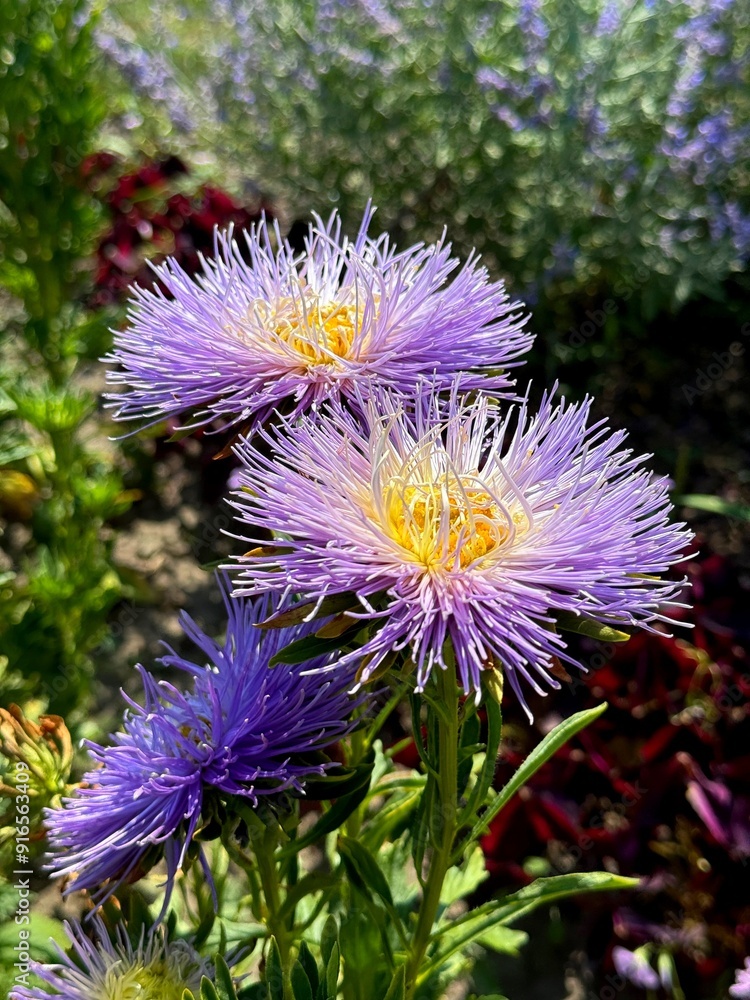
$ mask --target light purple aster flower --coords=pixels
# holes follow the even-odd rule
[[[729,995],[736,1000],[750,1000],[750,957],[745,958],[744,969],[737,969],[735,983],[729,987]]]
[[[269,668],[269,661],[281,647],[309,633],[314,626],[265,631],[254,627],[277,609],[278,601],[249,602],[230,600],[224,592],[230,622],[223,647],[206,636],[188,616],[183,616],[183,629],[209,662],[204,667],[171,653],[160,662],[193,674],[193,688],[187,695],[140,668],[145,690],[144,707],[132,702],[113,746],[86,744],[98,767],[85,774],[83,785],[57,809],[47,812],[48,839],[53,853],[52,870],[56,876],[75,876],[68,890],[88,889],[99,902],[125,881],[136,877],[163,852],[166,860],[169,888],[200,823],[209,797],[241,796],[255,807],[260,797],[287,791],[303,793],[306,778],[324,773],[333,764],[310,760],[310,755],[336,742],[353,727],[352,712],[359,701],[348,696],[353,680],[351,671],[333,674],[330,684],[302,674],[300,667]],[[317,658],[319,669],[327,661]]]
[[[618,974],[637,987],[647,990],[655,990],[659,988],[660,982],[659,976],[649,963],[646,952],[642,949],[631,951],[621,946],[614,946],[612,954],[613,962]]]
[[[133,945],[119,924],[113,943],[102,920],[93,918],[93,940],[80,925],[65,922],[64,926],[71,944],[71,955],[67,954],[56,944],[60,962],[45,964],[32,961],[29,970],[47,986],[31,986],[17,985],[10,991],[10,1000],[47,1000],[50,996],[61,1000],[122,1000],[136,996],[141,1000],[182,1000],[185,988],[198,993],[201,977],[207,971],[201,959],[186,942],[168,942],[162,927],[143,934],[137,946]]]
[[[661,606],[677,597],[681,585],[653,578],[677,560],[690,534],[670,522],[666,479],[654,478],[630,452],[620,448],[625,432],[608,433],[603,420],[587,428],[590,400],[574,406],[545,397],[537,414],[530,417],[526,405],[502,418],[496,406],[483,397],[469,403],[453,394],[447,414],[434,389],[423,393],[411,414],[397,398],[382,391],[366,404],[366,427],[340,406],[333,406],[318,420],[307,418],[263,432],[264,444],[242,443],[236,451],[244,466],[244,488],[234,502],[243,521],[284,535],[282,549],[243,559],[236,593],[291,589],[313,598],[352,590],[378,629],[355,654],[369,657],[361,676],[366,680],[391,651],[407,649],[416,666],[417,690],[423,689],[435,664],[444,667],[443,645],[451,639],[463,690],[478,692],[483,671],[498,661],[522,703],[521,678],[539,692],[561,686],[550,672],[555,655],[573,663],[553,625],[559,612],[585,615],[619,627],[659,619]]]
[[[366,235],[373,212],[368,208],[355,242],[342,237],[338,216],[311,225],[304,252],[297,254],[282,240],[277,227],[263,222],[246,235],[247,246],[240,248],[229,233],[216,236],[216,259],[203,261],[203,273],[192,279],[173,259],[154,269],[166,291],[134,289],[129,328],[115,336],[115,351],[106,359],[119,367],[109,371],[109,383],[124,388],[112,396],[116,419],[143,418],[152,422],[186,412],[194,426],[220,417],[229,422],[260,420],[285,400],[297,413],[325,398],[364,392],[371,384],[384,383],[410,394],[419,377],[426,374],[447,385],[460,372],[462,388],[504,393],[513,385],[506,372],[532,344],[517,303],[510,303],[502,282],[491,282],[485,269],[472,258],[446,283],[459,264],[444,241],[397,252],[385,235],[375,239]]]

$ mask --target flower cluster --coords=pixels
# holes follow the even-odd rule
[[[54,874],[74,877],[69,889],[89,889],[99,901],[107,897],[124,881],[136,879],[164,853],[170,886],[197,831],[211,818],[218,801],[237,795],[255,807],[261,798],[275,797],[285,791],[303,794],[305,779],[327,772],[333,764],[314,755],[339,740],[353,727],[352,711],[363,700],[349,697],[353,674],[342,670],[323,683],[303,674],[299,668],[271,669],[269,663],[282,646],[310,634],[310,626],[265,631],[255,627],[279,608],[271,598],[254,603],[231,599],[224,593],[229,618],[225,643],[221,646],[205,635],[191,619],[184,615],[182,628],[206,659],[207,665],[191,662],[171,652],[161,662],[193,677],[193,687],[189,694],[141,669],[145,695],[144,706],[132,703],[113,745],[87,744],[95,765],[74,795],[64,799],[62,808],[48,812],[48,839],[54,853]],[[308,665],[321,670],[325,663],[319,659]]]

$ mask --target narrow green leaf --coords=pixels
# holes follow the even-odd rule
[[[300,943],[298,959],[303,968],[310,983],[313,994],[316,994],[319,986],[319,977],[317,964],[306,942],[304,940]]]
[[[236,993],[232,977],[228,967],[224,959],[221,955],[217,955],[214,960],[215,978],[215,985],[219,1000],[237,1000]]]
[[[305,876],[289,890],[278,914],[278,918],[280,922],[286,921],[290,916],[300,901],[310,894],[331,888],[339,882],[339,875],[335,872],[319,872],[315,871]]]
[[[329,833],[340,828],[345,821],[364,800],[369,789],[366,783],[361,788],[354,792],[337,800],[331,807],[314,825],[305,835],[292,841],[278,852],[279,858],[285,858],[316,842]]]
[[[745,521],[750,521],[750,505],[728,501],[718,496],[698,494],[692,494],[676,497],[674,501],[691,508],[734,518]]]
[[[457,777],[458,783],[457,787],[459,799],[463,795],[471,775],[474,755],[477,751],[483,749],[483,745],[479,745],[480,731],[480,722],[476,715],[471,715],[464,723],[461,730],[458,773]]]
[[[494,819],[518,790],[566,743],[575,735],[602,715],[608,706],[605,702],[597,707],[577,713],[561,723],[545,736],[541,742],[529,755],[520,766],[508,783],[502,789],[475,824],[469,836],[461,845],[456,855],[460,857],[468,845],[484,834]]]
[[[383,1000],[405,1000],[406,993],[405,974],[405,966],[401,965],[396,971],[393,977],[387,992]]]
[[[271,938],[269,951],[266,962],[265,975],[265,980],[269,988],[269,994],[270,1000],[284,1000],[283,972],[279,949],[275,938]]]
[[[204,976],[201,980],[200,989],[200,1000],[219,1000],[219,996],[214,986],[207,977]]]
[[[340,650],[354,635],[356,631],[361,631],[363,622],[353,620],[348,641],[344,636],[327,639],[320,639],[313,635],[295,641],[284,647],[269,660],[269,667],[281,664],[295,665],[326,654]]]
[[[334,916],[331,913],[326,920],[322,931],[320,947],[324,968],[327,968],[334,947],[338,942],[338,926]]]
[[[340,962],[340,954],[338,940],[333,944],[326,968],[326,984],[329,997],[335,998],[337,994]]]
[[[314,1000],[314,995],[311,984],[302,964],[296,960],[291,971],[291,981],[294,1000]]]
[[[310,620],[337,615],[347,610],[357,609],[361,607],[355,594],[351,592],[341,594],[332,595],[323,599],[320,603],[316,600],[302,601],[281,612],[276,613],[256,626],[262,629],[279,629],[301,624]]]
[[[194,994],[188,989],[184,989],[182,996],[182,1000],[195,1000]]]
[[[375,859],[369,851],[358,841],[348,837],[342,836],[339,843],[339,852],[345,865],[351,881],[360,888],[373,890],[389,908],[393,906],[392,894],[387,882]]]
[[[562,630],[576,633],[605,642],[624,642],[630,639],[630,634],[582,615],[577,615],[573,612],[561,611],[556,614],[556,625]]]
[[[497,759],[502,737],[502,721],[501,706],[491,697],[486,697],[484,703],[487,719],[487,741],[484,760],[475,784],[459,817],[459,827],[469,822],[484,804],[489,791],[492,786],[497,765]]]
[[[419,978],[420,982],[436,972],[448,958],[482,936],[496,926],[509,924],[539,907],[580,893],[629,889],[638,885],[638,880],[614,875],[604,872],[573,874],[540,879],[500,900],[495,900],[481,906],[439,929],[432,938],[438,943],[438,951],[421,971]]]

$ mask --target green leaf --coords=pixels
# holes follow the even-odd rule
[[[406,993],[405,980],[405,966],[401,965],[396,971],[385,996],[383,1000],[405,1000]]]
[[[369,790],[369,782],[365,782],[357,790],[336,800],[329,810],[325,812],[309,831],[305,835],[290,842],[277,853],[280,858],[285,858],[316,842],[329,833],[340,828],[345,821],[364,800]]]
[[[204,976],[201,980],[200,991],[200,1000],[220,1000],[219,996],[214,986],[207,977]]]
[[[463,724],[461,731],[457,780],[457,789],[459,798],[462,797],[472,772],[473,759],[476,752],[484,747],[479,744],[480,734],[480,722],[476,714],[472,714]]]
[[[373,855],[358,841],[348,837],[342,836],[339,843],[339,851],[350,879],[360,889],[372,889],[389,908],[393,908],[393,898],[388,884]]]
[[[458,900],[466,898],[483,882],[490,876],[485,867],[483,851],[476,845],[471,851],[466,861],[460,866],[451,867],[446,874],[440,896],[440,903],[446,907]]]
[[[562,630],[577,633],[604,642],[624,642],[630,639],[630,633],[618,630],[611,626],[572,612],[561,611],[556,613],[556,625]]]
[[[338,926],[334,916],[331,913],[327,918],[322,931],[320,947],[324,968],[327,968],[334,947],[338,942]]]
[[[219,1000],[237,1000],[236,993],[232,977],[228,967],[224,959],[221,955],[217,955],[214,960],[215,978],[215,985]]]
[[[316,994],[319,986],[319,977],[317,964],[306,942],[302,941],[299,947],[299,952],[298,959],[303,968],[310,983],[313,994]]]
[[[558,876],[537,880],[524,888],[500,900],[491,901],[439,929],[432,937],[438,944],[438,951],[420,973],[420,982],[436,972],[447,959],[497,926],[511,923],[539,907],[580,893],[600,891],[616,891],[637,886],[639,880],[614,875],[604,872],[594,872]]]
[[[340,954],[338,940],[333,945],[326,967],[326,985],[329,997],[335,998],[337,994],[340,963]]]
[[[502,721],[501,706],[491,697],[485,697],[484,703],[487,719],[487,741],[484,760],[475,784],[459,817],[459,827],[469,822],[484,804],[489,791],[492,786],[497,765],[497,761],[502,735]]]
[[[325,598],[321,601],[313,600],[302,601],[283,611],[276,613],[257,625],[260,629],[274,629],[285,628],[323,617],[328,617],[336,615],[348,610],[362,608],[355,594],[351,592],[336,594]]]
[[[314,871],[308,874],[289,889],[283,904],[279,910],[278,919],[283,922],[288,919],[299,902],[308,895],[331,888],[339,882],[339,875],[335,872]]]
[[[728,501],[716,496],[699,494],[690,494],[676,497],[675,501],[692,508],[745,521],[750,521],[750,505]]]
[[[188,989],[184,989],[182,996],[182,1000],[195,1000],[194,994]]]
[[[283,971],[279,949],[275,938],[271,938],[270,946],[267,958],[265,972],[265,982],[268,984],[270,1000],[284,1000]]]
[[[326,639],[317,638],[313,635],[294,641],[277,652],[268,662],[271,667],[280,664],[296,665],[329,653],[338,651],[353,638],[354,630],[358,632],[362,630],[362,621],[353,619],[351,633],[349,640],[342,636]]]
[[[291,971],[291,981],[294,1000],[314,1000],[314,993],[309,979],[302,964],[296,960]]]
[[[512,797],[557,751],[575,735],[602,715],[608,706],[604,704],[575,714],[561,723],[545,736],[541,742],[527,757],[510,780],[497,795],[483,814],[476,822],[469,836],[463,843],[457,853],[459,857],[469,844],[479,838],[489,827],[491,823]]]
[[[528,941],[528,934],[523,931],[501,925],[497,925],[489,929],[476,939],[477,943],[484,947],[502,954],[517,956],[521,949]]]
[[[317,800],[339,799],[359,790],[364,785],[368,790],[374,763],[374,755],[369,755],[367,759],[354,767],[339,766],[334,770],[327,772],[325,776],[311,779],[305,782],[305,793],[307,798],[312,801]]]

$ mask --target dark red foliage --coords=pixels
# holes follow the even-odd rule
[[[600,869],[644,877],[647,891],[632,895],[615,913],[608,941],[603,941],[600,910],[588,952],[599,957],[601,975],[612,973],[611,950],[616,943],[632,949],[650,940],[673,952],[687,997],[715,997],[717,986],[729,984],[750,945],[750,664],[746,648],[750,630],[750,596],[728,560],[712,554],[694,555],[680,568],[690,578],[693,608],[682,616],[694,629],[676,628],[677,637],[641,632],[625,644],[602,648],[582,640],[582,660],[593,668],[583,679],[574,679],[561,694],[535,705],[539,732],[531,734],[511,698],[504,706],[505,743],[496,778],[499,788],[556,718],[549,711],[568,713],[608,701],[611,708],[544,767],[500,815],[482,842],[492,879],[482,889],[491,893],[527,880],[522,863],[531,856],[546,858],[552,873]]]
[[[250,208],[240,204],[224,191],[213,185],[189,186],[189,169],[176,155],[145,164],[135,170],[118,175],[119,161],[109,153],[102,153],[88,158],[82,165],[82,172],[87,184],[101,195],[109,211],[110,226],[98,245],[94,290],[88,304],[94,309],[122,302],[133,283],[150,288],[156,280],[146,261],[157,261],[172,255],[189,274],[194,274],[200,267],[200,255],[213,256],[215,227],[225,228],[232,224],[238,232],[248,228],[260,219],[262,213],[272,215],[271,207],[260,197],[254,197]]]

